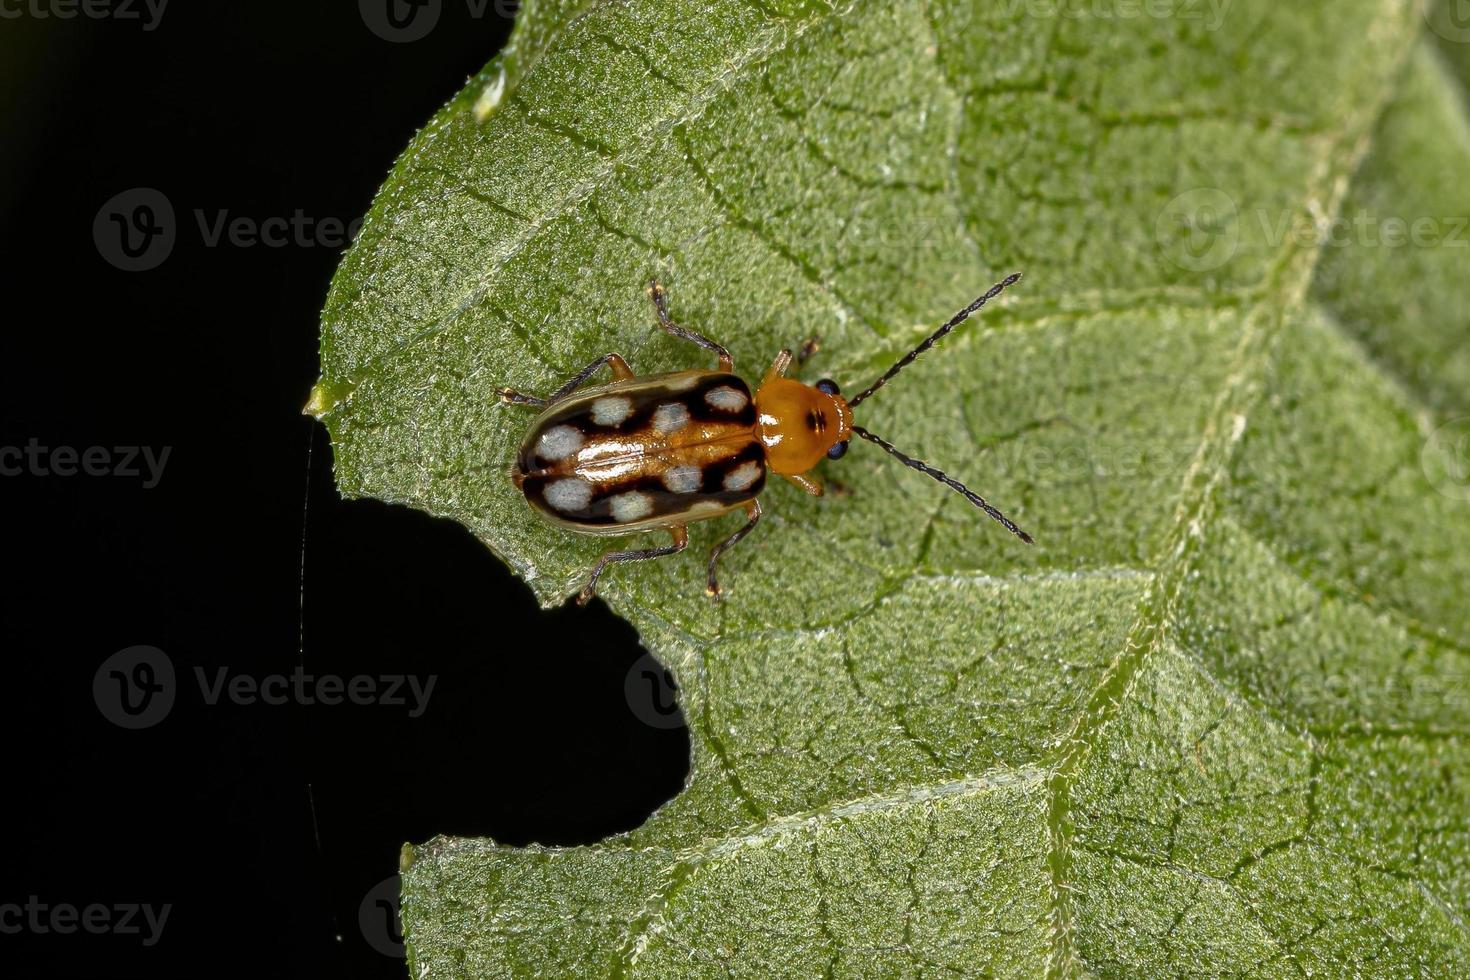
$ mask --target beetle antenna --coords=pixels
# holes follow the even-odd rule
[[[862,438],[874,443],[909,467],[927,475],[956,491],[1027,544],[1034,544],[1033,538],[982,497],[958,481],[923,462],[908,456],[880,437],[860,426],[852,425],[851,431]]]
[[[866,389],[847,401],[849,406],[855,407],[883,386],[897,374],[951,331],[1007,288],[1021,279],[1021,273],[1016,273],[1007,277],[960,311],[896,363],[876,381]]]

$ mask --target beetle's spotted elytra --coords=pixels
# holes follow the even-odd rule
[[[595,565],[579,595],[579,605],[591,600],[603,570],[610,564],[656,558],[681,552],[688,544],[687,524],[742,509],[747,522],[713,548],[708,560],[708,594],[719,596],[718,558],[753,530],[762,513],[758,498],[772,473],[817,496],[823,487],[809,472],[824,458],[842,458],[853,435],[873,443],[906,464],[955,490],[1029,545],[1033,539],[967,486],[901,451],[853,421],[853,409],[1020,277],[1013,273],[965,307],[854,398],[844,398],[834,382],[824,379],[811,386],[785,376],[794,356],[788,348],[779,352],[755,392],[734,372],[734,359],[723,346],[670,320],[665,291],[656,280],[648,287],[661,328],[716,354],[717,370],[688,370],[639,378],[619,353],[608,353],[590,363],[548,398],[504,388],[498,391],[503,402],[542,408],[516,455],[510,477],[535,511],[553,523],[578,532],[611,535],[664,529],[672,541],[665,547],[606,552]],[[582,388],[604,364],[612,370],[612,383]],[[801,361],[818,349],[814,338],[801,346]]]

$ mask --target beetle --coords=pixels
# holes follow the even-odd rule
[[[726,348],[670,319],[665,290],[656,279],[648,287],[661,329],[715,354],[719,366],[714,371],[694,369],[639,378],[619,353],[608,353],[591,362],[548,398],[504,388],[496,390],[502,402],[542,409],[520,446],[511,470],[512,481],[536,512],[553,523],[580,532],[609,536],[664,529],[673,540],[665,547],[605,552],[596,564],[577,598],[580,605],[591,600],[600,577],[609,564],[657,558],[681,552],[688,544],[687,524],[744,509],[747,523],[713,547],[708,560],[707,593],[720,596],[717,569],[719,557],[750,533],[761,517],[760,495],[770,474],[778,475],[810,494],[822,495],[822,485],[809,473],[822,458],[841,459],[853,435],[873,443],[906,465],[954,489],[1028,545],[1034,540],[985,499],[945,473],[907,455],[853,421],[853,409],[1020,277],[1014,273],[966,306],[859,394],[846,400],[831,379],[808,385],[785,376],[794,358],[790,349],[780,350],[755,392],[734,372],[734,360]],[[581,388],[604,364],[612,369],[612,383]],[[815,350],[813,340],[802,351]]]

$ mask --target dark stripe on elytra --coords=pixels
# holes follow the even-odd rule
[[[672,403],[683,405],[690,415],[691,423],[716,422],[752,427],[757,419],[752,396],[747,385],[737,376],[716,374],[685,391],[673,391],[665,388],[648,390],[647,397],[636,400],[633,412],[621,423],[615,426],[598,426],[591,421],[590,408],[585,417],[585,431],[590,437],[601,431],[614,431],[626,434],[652,429],[653,416],[661,406]],[[720,387],[732,387],[746,397],[746,404],[740,411],[732,412],[713,408],[705,399],[706,393]]]
[[[651,505],[650,511],[638,520],[685,514],[696,504],[702,501],[712,501],[727,506],[742,503],[756,496],[764,486],[764,472],[751,487],[743,491],[733,491],[678,493],[670,492],[659,480],[647,478],[622,484],[615,490],[597,494],[585,509],[570,512],[556,509],[544,500],[544,487],[547,481],[543,478],[528,480],[525,488],[528,499],[550,514],[562,520],[592,526],[611,526],[621,523],[613,517],[611,499],[618,494],[636,489],[648,495]]]
[[[593,496],[587,507],[577,511],[562,511],[545,500],[545,488],[551,482],[569,477],[559,476],[526,476],[522,489],[527,498],[547,512],[564,520],[596,526],[614,525],[618,523],[611,513],[611,498],[630,491],[642,492],[650,498],[652,509],[644,519],[683,513],[698,501],[713,501],[726,505],[741,503],[761,493],[767,477],[763,448],[758,442],[753,442],[726,460],[704,466],[701,489],[685,493],[670,492],[659,476],[642,476],[614,481],[587,481],[592,486]],[[761,463],[760,474],[750,487],[738,492],[723,489],[723,479],[732,469],[751,461]]]
[[[663,386],[624,396],[613,391],[579,403],[575,395],[568,400],[577,404],[544,420],[530,432],[523,443],[520,455],[520,464],[524,472],[555,466],[554,462],[535,453],[541,434],[558,425],[573,425],[588,441],[610,432],[632,437],[643,431],[651,431],[653,416],[661,406],[672,403],[683,405],[690,414],[690,424],[708,422],[729,424],[739,427],[754,427],[757,415],[749,388],[739,376],[716,373],[700,380],[699,384],[686,391],[673,391]],[[623,422],[612,426],[598,425],[592,421],[592,405],[598,398],[623,397],[633,401],[633,410]],[[747,398],[745,407],[737,413],[715,409],[704,400],[706,392],[725,386],[733,387]]]
[[[694,387],[684,391],[674,391],[662,385],[628,394],[611,391],[581,402],[572,410],[549,417],[537,428],[536,435],[557,424],[573,424],[589,438],[600,432],[634,433],[651,427],[653,414],[664,404],[675,403],[685,406],[694,422],[720,422],[753,426],[756,420],[754,401],[747,384],[736,375],[713,373],[700,379]],[[633,412],[617,425],[599,425],[592,421],[592,405],[598,398],[629,398],[633,403]],[[707,392],[726,385],[745,395],[746,403],[741,411],[733,412],[716,409],[704,401]],[[569,400],[578,403],[578,396],[574,395]]]

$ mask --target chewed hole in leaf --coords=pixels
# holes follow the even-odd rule
[[[306,668],[315,675],[413,677],[393,688],[405,704],[353,709],[352,704],[312,714],[313,741],[332,757],[316,790],[326,841],[353,836],[364,812],[405,832],[493,837],[509,843],[582,844],[632,830],[682,787],[689,767],[688,733],[674,698],[672,679],[640,645],[635,630],[601,603],[542,613],[529,589],[457,523],[370,501],[336,502],[321,494],[309,515],[305,582]],[[413,759],[410,771],[385,771],[384,759]],[[581,739],[544,736],[551,730],[584,732]],[[414,788],[403,794],[390,787],[404,782]]]

